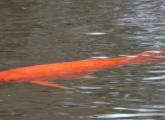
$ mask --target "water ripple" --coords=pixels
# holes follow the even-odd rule
[[[164,41],[164,35],[165,31],[164,29],[165,23],[164,19],[165,19],[164,13],[165,15],[164,8],[164,0],[154,1],[150,0],[152,1],[136,1],[132,3],[135,4],[129,7],[128,8],[128,13],[123,14],[123,16],[117,20],[117,24],[120,26],[128,28],[126,29],[128,30],[122,33],[123,37],[126,37],[128,40],[128,38],[132,40],[133,39],[140,44],[140,46],[144,47],[145,46],[149,46],[152,48],[160,48],[165,46]],[[142,41],[144,42],[141,42]]]
[[[150,73],[154,74],[155,72],[155,74],[160,73],[165,73],[165,70],[149,70],[148,73]]]
[[[82,86],[79,86],[75,87],[83,90],[95,90],[103,88],[101,87],[94,87]]]
[[[157,112],[162,110],[155,109],[143,108],[134,108],[136,109],[131,108],[117,107],[113,108],[116,110],[124,110],[138,112]]]
[[[132,113],[128,114],[121,113],[117,113],[115,114],[106,114],[96,115],[95,118],[102,119],[115,119],[128,118],[143,117],[153,117],[154,116],[161,117],[165,118],[165,114],[163,113],[134,113],[130,114]]]
[[[86,35],[98,36],[108,34],[104,32],[88,32],[90,33],[86,33]]]
[[[165,75],[161,75],[159,76],[154,77],[156,76],[153,77],[148,77],[142,79],[144,80],[164,80],[165,79]]]

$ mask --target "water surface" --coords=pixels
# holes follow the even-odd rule
[[[25,1],[18,0],[12,1],[0,0],[0,7],[0,69],[4,70],[17,67],[30,65],[73,60],[95,57],[114,57],[132,54],[147,50],[161,50],[165,48],[165,24],[164,20],[165,12],[165,4],[164,0],[123,0],[91,0],[93,1],[85,0],[23,0]],[[92,75],[93,79],[86,78],[76,81],[61,81],[60,84],[76,88],[72,91],[62,91],[45,87],[37,86],[29,84],[4,84],[0,85],[0,119],[3,120],[61,120],[109,120],[113,119],[122,120],[141,120],[145,119],[150,120],[161,120],[165,119],[165,70],[165,62],[153,65],[141,65],[143,66],[130,65],[117,69],[108,70]]]

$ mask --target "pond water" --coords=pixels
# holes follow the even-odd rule
[[[165,0],[90,0],[13,0],[0,0],[0,69],[4,70],[17,67],[30,65],[65,61],[76,60],[93,57],[101,57],[105,56],[114,57],[124,55],[128,55],[148,50],[163,50],[165,47]],[[111,69],[94,74],[92,80],[84,77],[80,80],[60,81],[60,84],[75,88],[75,90],[69,91],[65,91],[23,83],[5,84],[0,84],[0,120],[88,120],[145,120],[161,120],[165,119],[165,62],[152,65],[131,65],[116,69]]]

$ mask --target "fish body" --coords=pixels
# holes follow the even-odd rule
[[[82,76],[100,71],[109,68],[117,68],[127,64],[150,64],[159,61],[158,57],[164,55],[165,55],[165,51],[147,51],[138,54],[129,56],[112,58],[101,58],[89,59],[73,61],[59,63],[55,63],[38,65],[29,66],[12,69],[7,70],[3,71],[0,72],[0,81],[1,83],[22,82],[26,82],[44,86],[52,87],[62,89],[66,89],[68,88],[55,83],[50,82],[56,80],[67,80],[77,78],[81,76]]]

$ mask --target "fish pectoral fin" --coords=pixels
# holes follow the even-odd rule
[[[32,84],[36,84],[37,85],[50,87],[55,88],[61,89],[62,90],[71,89],[71,88],[60,85],[55,83],[44,81],[31,81]]]

